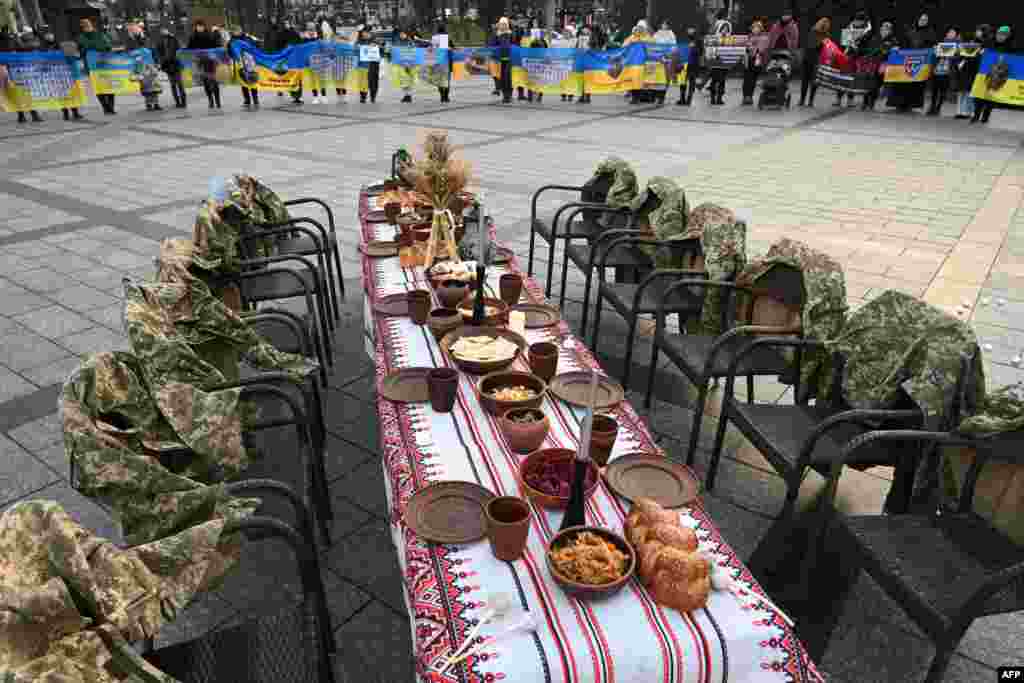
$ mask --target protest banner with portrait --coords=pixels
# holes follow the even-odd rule
[[[7,112],[24,112],[34,110],[47,110],[82,107],[85,102],[85,83],[77,60],[69,60],[61,51],[0,53],[0,110]]]

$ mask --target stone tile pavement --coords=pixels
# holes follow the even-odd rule
[[[0,507],[28,497],[58,498],[86,525],[116,535],[116,528],[104,511],[69,488],[55,403],[61,381],[85,353],[125,347],[120,310],[121,277],[146,277],[161,237],[187,233],[210,176],[244,170],[267,181],[287,197],[321,196],[335,209],[347,276],[357,275],[355,203],[360,185],[386,175],[391,152],[399,145],[414,145],[427,129],[445,128],[473,164],[503,238],[526,256],[531,192],[543,183],[578,183],[609,152],[633,161],[643,179],[657,174],[681,178],[692,206],[708,200],[745,210],[751,217],[751,240],[761,250],[784,234],[827,250],[844,264],[854,306],[893,286],[968,316],[986,347],[986,368],[993,385],[1022,380],[1020,357],[1024,344],[1024,118],[998,110],[989,126],[967,126],[953,120],[832,109],[761,112],[737,107],[738,92],[725,108],[632,107],[617,98],[600,98],[590,107],[550,100],[542,105],[497,106],[483,85],[459,86],[446,108],[430,93],[419,93],[413,106],[403,106],[386,85],[377,104],[337,103],[290,108],[269,95],[261,112],[242,112],[237,90],[226,93],[224,113],[197,108],[148,115],[137,101],[121,98],[118,117],[103,118],[90,106],[87,124],[65,124],[51,113],[44,124],[17,126],[12,115],[0,122],[0,433]],[[339,361],[328,402],[336,544],[327,551],[325,572],[342,656],[337,665],[354,680],[364,680],[363,661],[384,681],[410,680],[409,637],[392,550],[387,540],[370,368],[358,349],[358,281],[351,280],[346,322],[338,332]],[[832,681],[915,681],[932,653],[923,636],[871,582],[861,575],[836,607],[838,621],[827,649],[817,657]],[[738,448],[728,460],[708,505],[730,542],[745,556],[755,551],[778,510],[783,484],[758,457]],[[946,679],[950,681],[988,681],[997,666],[1024,662],[1021,616],[985,619],[970,629]],[[692,417],[676,396],[649,416],[669,452],[680,453]],[[846,509],[878,510],[887,482],[883,473],[867,472],[843,484]],[[234,615],[236,595],[203,599],[177,637]],[[573,274],[567,317],[579,316],[580,282]],[[606,316],[611,341],[602,345],[616,363],[615,316]],[[559,202],[550,197],[540,207],[549,213]],[[783,388],[759,385],[757,390],[783,392]]]

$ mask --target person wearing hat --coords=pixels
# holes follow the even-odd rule
[[[1024,53],[1024,47],[1019,44],[1015,44],[1014,37],[1010,26],[1004,25],[998,28],[995,35],[995,41],[992,48],[999,53],[1011,55],[1018,55]],[[988,123],[995,102],[985,99],[977,99],[974,113],[970,123]]]

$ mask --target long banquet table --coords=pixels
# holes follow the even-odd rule
[[[401,404],[378,400],[384,473],[391,532],[404,578],[405,599],[410,615],[417,676],[423,679],[430,665],[459,645],[488,608],[488,596],[504,593],[519,610],[531,612],[539,627],[535,633],[516,635],[485,649],[486,654],[451,670],[445,680],[475,682],[507,681],[679,683],[817,681],[824,680],[790,627],[758,597],[764,592],[721,535],[700,502],[680,510],[682,522],[695,530],[702,548],[730,570],[744,595],[713,591],[705,608],[686,615],[655,604],[637,579],[608,600],[581,601],[568,597],[549,575],[545,559],[546,543],[559,528],[562,516],[534,505],[527,551],[522,559],[507,564],[494,558],[486,540],[464,545],[441,545],[422,540],[403,523],[403,513],[412,494],[430,483],[447,480],[474,481],[498,495],[520,495],[515,473],[520,457],[508,450],[494,419],[485,413],[474,392],[475,377],[461,373],[455,409],[447,415],[434,412],[429,404]],[[404,367],[452,366],[426,327],[413,325],[409,318],[376,316],[372,304],[380,297],[417,288],[429,289],[422,269],[401,269],[398,258],[371,258],[363,255],[365,334],[367,351],[375,363],[378,382],[391,371]],[[556,327],[526,331],[528,342],[552,340],[561,344],[558,372],[599,368],[595,359],[561,321]],[[625,400],[613,412],[621,427],[611,458],[640,451],[663,455],[643,421]],[[553,425],[546,446],[576,448],[584,412],[550,396],[542,407]],[[601,484],[587,505],[587,521],[621,532],[630,505]],[[371,197],[363,190],[358,204],[363,240],[392,239],[394,227],[366,222]],[[488,281],[496,292],[498,276],[509,270],[519,272],[515,259],[508,265],[488,268]],[[544,302],[541,289],[527,277],[523,296],[533,302]],[[482,636],[494,632],[484,626]],[[529,369],[518,359],[518,369]]]

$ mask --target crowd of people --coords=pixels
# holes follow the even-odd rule
[[[939,116],[947,99],[957,97],[957,118],[983,123],[989,120],[994,103],[971,97],[971,88],[980,66],[981,54],[939,56],[929,82],[884,84],[884,64],[892,48],[930,48],[941,42],[973,42],[1011,54],[1024,54],[1024,45],[1009,26],[978,25],[973,31],[947,25],[940,34],[929,14],[922,13],[913,25],[899,29],[893,20],[876,21],[865,12],[857,12],[836,44],[831,17],[821,17],[804,33],[793,11],[786,10],[773,21],[758,16],[749,23],[749,35],[768,37],[752,41],[743,64],[742,106],[752,106],[755,91],[772,53],[783,49],[796,57],[802,66],[799,107],[813,107],[819,84],[816,73],[820,64],[859,74],[870,84],[863,92],[861,108],[872,110],[884,95],[887,105],[903,112],[924,107],[929,86],[931,94],[927,115]],[[148,109],[161,110],[159,70],[166,74],[176,108],[188,107],[177,51],[182,48],[203,49],[230,47],[233,41],[247,40],[272,53],[309,41],[342,40],[328,19],[321,17],[299,29],[291,22],[271,23],[262,42],[238,28],[228,30],[196,20],[189,38],[182,42],[167,28],[151,43],[140,29],[128,35],[128,47],[152,47],[156,66],[137,77]],[[677,34],[666,20],[654,32],[643,18],[629,28],[586,26],[561,28],[559,47],[600,50],[640,43],[661,44],[689,44],[688,77],[675,104],[691,107],[695,92],[707,89],[712,106],[723,106],[728,69],[717,63],[706,63],[705,48],[710,39],[732,34],[734,26],[723,9],[705,32],[691,25]],[[495,49],[499,65],[492,94],[509,104],[514,100],[543,102],[543,92],[512,86],[511,47],[551,48],[546,36],[552,35],[535,23],[529,27],[515,26],[504,16],[493,26],[486,44]],[[352,45],[378,48],[365,63],[366,77],[359,82],[359,102],[375,102],[379,93],[381,51],[383,46],[365,22],[348,40]],[[52,33],[46,26],[20,34],[0,33],[0,50],[28,51],[59,48]],[[442,44],[456,48],[443,22],[427,37],[411,28],[395,29],[391,49]],[[221,109],[221,87],[213,60],[201,58],[194,68],[212,111]],[[82,59],[90,51],[111,51],[112,38],[83,18],[77,42]],[[627,95],[632,103],[665,102],[666,90],[634,90]],[[259,90],[244,81],[241,85],[244,109],[260,108]],[[433,76],[442,103],[451,102],[451,62],[447,80]],[[561,94],[562,102],[592,103],[585,86],[578,94]],[[104,114],[114,115],[115,95],[97,95]],[[834,106],[854,106],[854,93],[837,91]],[[413,101],[412,74],[406,74],[401,103]],[[328,103],[327,89],[319,86],[311,92],[312,104]],[[19,122],[43,120],[38,111],[19,112]],[[296,106],[304,104],[302,84],[289,95]],[[64,109],[64,120],[84,118],[77,109]],[[334,92],[339,100],[349,95],[345,87],[337,87]]]

